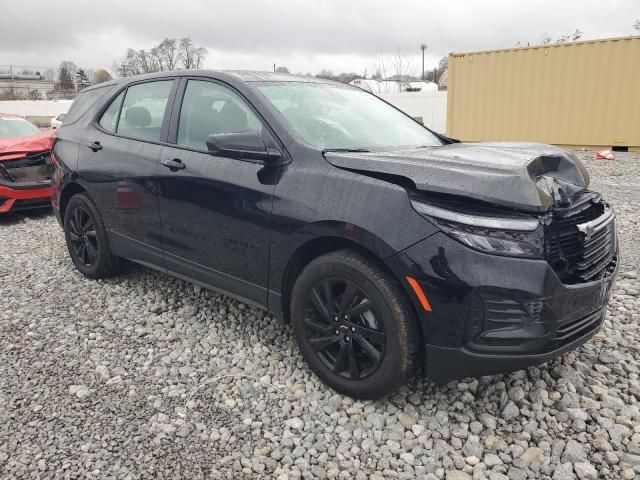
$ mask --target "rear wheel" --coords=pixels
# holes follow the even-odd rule
[[[299,276],[292,290],[291,315],[295,336],[303,355],[314,372],[326,383],[339,392],[356,398],[375,399],[391,393],[408,380],[417,365],[420,349],[416,320],[404,294],[393,277],[380,268],[376,263],[359,253],[347,250],[327,254],[312,261]]]
[[[79,193],[70,199],[65,211],[64,228],[66,243],[71,258],[77,269],[89,278],[97,279],[112,276],[120,270],[120,259],[112,254],[105,227],[101,217],[94,203],[85,193]]]

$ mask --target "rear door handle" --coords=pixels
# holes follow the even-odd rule
[[[161,161],[161,164],[169,169],[174,172],[185,168],[186,166],[180,159],[176,159],[168,160],[170,159],[166,159]]]
[[[102,149],[103,148],[100,142],[99,141],[96,141],[88,143],[85,145],[93,151],[96,152]]]

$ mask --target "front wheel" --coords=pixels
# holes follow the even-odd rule
[[[299,276],[293,288],[291,298],[291,318],[296,339],[303,355],[313,371],[327,384],[339,392],[356,398],[376,399],[391,393],[407,381],[416,369],[421,351],[416,319],[404,293],[395,279],[367,257],[357,252],[343,250],[322,256],[312,261]]]
[[[80,193],[70,199],[65,211],[64,222],[65,239],[70,256],[77,269],[86,276],[93,279],[105,278],[113,275],[120,270],[120,259],[112,254],[105,227],[98,210],[88,195]]]

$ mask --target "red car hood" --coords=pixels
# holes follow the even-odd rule
[[[52,146],[55,135],[55,130],[52,129],[43,131],[39,134],[31,136],[15,138],[0,138],[0,161],[9,160],[23,157],[30,153],[36,153],[50,150]]]

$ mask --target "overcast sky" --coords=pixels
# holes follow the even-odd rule
[[[428,44],[426,63],[428,68],[449,52],[513,47],[516,43],[539,43],[545,32],[555,38],[578,28],[584,32],[583,40],[635,34],[632,23],[640,17],[640,0],[468,0],[435,2],[424,0],[238,0],[213,1],[199,0],[101,0],[97,1],[75,0],[4,0],[0,15],[0,64],[39,66],[56,66],[63,60],[69,60],[84,68],[111,68],[114,61],[123,56],[127,48],[148,48],[165,37],[191,37],[195,43],[209,48],[206,68],[271,70],[274,63],[288,67],[291,72],[316,73],[324,69],[373,73],[381,58],[399,51],[411,58],[417,75],[421,65],[420,43]]]

